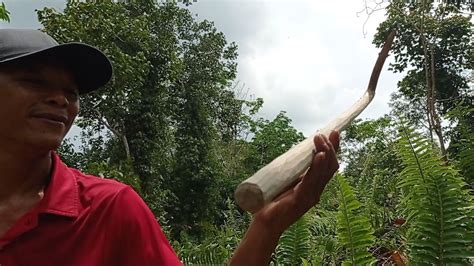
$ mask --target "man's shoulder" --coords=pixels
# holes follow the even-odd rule
[[[107,217],[111,220],[118,226],[126,224],[130,230],[137,227],[142,227],[151,223],[156,223],[156,219],[144,201],[132,187],[112,179],[99,177],[94,175],[86,174],[76,169],[70,168],[70,171],[75,175],[81,204],[83,210],[89,210],[96,215]]]
[[[111,200],[115,198],[120,194],[129,194],[122,191],[134,191],[131,187],[127,185],[110,178],[105,178],[89,174],[84,173],[79,170],[72,168],[68,168],[75,177],[78,189],[79,195],[82,198],[97,201],[107,200]]]

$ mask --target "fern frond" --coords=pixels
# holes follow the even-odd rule
[[[367,217],[360,212],[361,205],[357,200],[352,189],[342,175],[338,175],[336,178],[338,184],[340,203],[337,215],[337,234],[338,240],[347,250],[348,258],[343,263],[343,265],[370,265],[375,263],[375,258],[368,252],[368,248],[374,244],[373,230]]]
[[[465,183],[459,173],[450,166],[446,165],[429,141],[413,130],[402,125],[400,131],[402,136],[399,141],[398,152],[403,161],[405,167],[401,174],[402,178],[400,184],[404,194],[403,203],[406,207],[406,212],[408,216],[408,223],[410,227],[408,235],[408,246],[410,253],[410,260],[412,264],[427,264],[444,265],[450,264],[463,265],[470,265],[469,258],[473,256],[474,239],[473,230],[473,204]]]
[[[330,211],[322,209],[317,211],[315,214],[308,216],[308,221],[312,235],[317,236],[336,236],[336,211]]]
[[[305,215],[294,224],[288,229],[285,232],[280,239],[280,242],[276,252],[278,265],[299,265],[302,263],[302,259],[308,259],[310,254],[309,255],[310,243],[310,230]]]

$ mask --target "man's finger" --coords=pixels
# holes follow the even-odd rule
[[[339,164],[337,159],[336,152],[339,148],[340,140],[339,133],[335,131],[332,131],[329,137],[330,143],[329,145],[331,149],[328,155],[330,164],[329,167],[332,171],[336,171],[339,167]]]
[[[335,150],[335,151],[339,150],[340,140],[340,134],[336,131],[332,131],[329,136],[329,139],[333,146]]]
[[[305,187],[309,188],[318,184],[318,177],[322,175],[322,171],[328,167],[328,162],[327,158],[330,147],[326,141],[325,142],[324,136],[318,134],[315,136],[314,141],[316,148],[316,153],[313,158],[312,163],[310,167],[304,176],[302,182]]]
[[[328,167],[327,164],[328,162],[326,156],[327,156],[326,152],[325,152],[319,151],[321,152],[317,152],[313,158],[312,164],[304,176],[302,180],[301,184],[304,189],[311,190],[316,186],[317,186],[320,181],[322,173],[322,169],[326,169]]]
[[[329,146],[327,145],[327,141],[325,140],[325,136],[320,134],[317,134],[314,138],[313,140],[314,142],[316,153],[321,151],[324,152],[328,151],[329,150]]]

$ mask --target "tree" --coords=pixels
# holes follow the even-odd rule
[[[227,110],[224,100],[230,100],[230,110],[234,107],[234,96],[226,89],[231,85],[230,81],[235,78],[236,66],[236,47],[232,45],[228,47],[224,35],[216,30],[211,22],[205,21],[201,23],[192,25],[192,31],[182,32],[182,74],[173,87],[176,102],[174,115],[176,150],[171,182],[178,200],[173,207],[175,215],[171,219],[178,232],[190,228],[199,229],[202,222],[219,215],[216,202],[223,202],[224,198],[219,197],[217,182],[219,175],[219,164],[216,157],[215,140],[220,138],[217,125],[221,124],[221,109]]]
[[[394,1],[387,7],[388,19],[379,26],[374,42],[378,47],[382,44],[385,36],[391,31],[395,29],[398,36],[394,43],[392,50],[395,55],[395,61],[390,68],[395,72],[407,71],[407,75],[398,84],[400,100],[395,100],[393,104],[396,110],[400,110],[419,125],[424,125],[430,134],[436,134],[443,156],[447,156],[445,133],[442,126],[442,117],[462,99],[471,99],[466,71],[472,68],[472,53],[473,49],[472,30],[472,24],[469,17],[462,14],[456,6],[460,6],[458,2],[435,3],[429,0],[424,1]]]
[[[9,12],[6,8],[5,4],[2,2],[0,6],[0,22],[1,20],[5,21],[10,22],[10,16],[9,18],[10,13]]]
[[[272,121],[269,121],[261,118],[251,123],[251,131],[254,135],[251,142],[252,152],[253,150],[253,156],[249,157],[247,162],[255,172],[256,171],[273,160],[274,159],[288,150],[294,145],[304,140],[303,134],[290,125],[292,121],[287,115],[285,111],[281,111]]]

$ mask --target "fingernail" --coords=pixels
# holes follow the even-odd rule
[[[326,153],[325,152],[321,152],[321,156],[322,158],[320,159],[325,160],[326,158]]]

